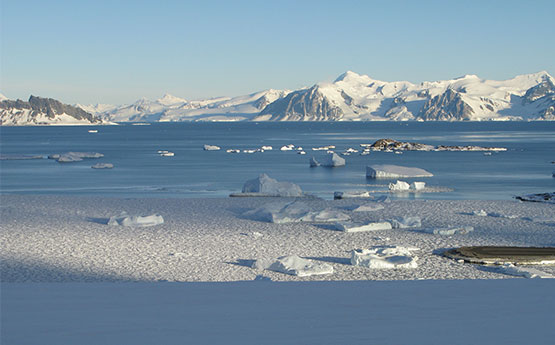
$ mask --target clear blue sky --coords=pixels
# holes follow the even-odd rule
[[[453,78],[465,74],[475,74],[488,79],[506,79],[521,74],[545,70],[555,75],[555,1],[336,1],[163,1],[118,0],[72,1],[51,0],[45,1],[1,0],[1,34],[0,93],[10,98],[28,98],[29,94],[55,98],[67,103],[130,103],[143,96],[154,100],[167,92],[188,99],[244,94],[268,88],[293,89],[335,79],[342,72],[350,70],[386,81],[405,80],[413,82]]]

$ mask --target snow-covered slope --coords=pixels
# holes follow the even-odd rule
[[[288,94],[288,91],[275,90],[271,89],[243,96],[233,97],[222,97],[205,100],[189,101],[166,94],[161,98],[153,101],[143,98],[132,104],[104,109],[92,106],[80,106],[84,109],[91,110],[106,120],[118,122],[138,121],[157,122],[186,121],[238,121],[250,119],[258,114],[267,105]]]
[[[16,100],[16,101],[4,99],[0,101],[0,125],[12,125],[16,126],[33,125],[80,125],[105,124],[107,123],[80,108],[65,104],[53,99],[30,96],[29,101]]]
[[[523,120],[538,119],[555,120],[555,80],[545,71],[533,74],[522,75],[506,81],[483,80],[473,74],[450,80],[414,84],[405,81],[389,82],[375,80],[367,76],[348,71],[340,76],[332,83],[320,83],[308,88],[295,91],[283,98],[277,100],[262,110],[255,120],[289,121],[294,120],[308,121],[321,120],[325,121],[406,120],[428,121],[432,120],[449,121],[472,120]]]

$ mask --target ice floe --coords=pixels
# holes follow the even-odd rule
[[[48,156],[49,159],[53,159],[61,163],[65,163],[82,161],[84,159],[95,159],[100,158],[105,156],[101,153],[93,152],[68,152],[66,153],[56,154],[52,154]]]
[[[339,200],[339,199],[358,198],[372,198],[370,192],[366,191],[351,191],[341,192],[337,191],[339,192],[334,192],[334,199]]]
[[[221,149],[220,147],[215,145],[211,145],[205,144],[203,147],[204,150],[209,151],[217,151]]]
[[[98,163],[96,164],[91,166],[91,168],[96,169],[111,169],[115,166],[111,163]]]
[[[399,246],[382,245],[384,246],[375,246],[368,249],[356,249],[352,251],[351,260],[351,264],[355,266],[360,266],[375,269],[409,268],[417,268],[417,256],[412,252],[419,249]]]
[[[260,269],[264,269],[301,277],[305,277],[315,275],[324,275],[333,273],[333,267],[329,264],[321,262],[317,262],[302,258],[296,255],[292,255],[288,256],[283,256],[274,260],[262,259],[256,260],[253,265],[253,268]]]
[[[369,178],[396,178],[419,177],[430,177],[434,175],[426,170],[420,168],[400,166],[396,165],[372,165],[366,167],[366,176]]]
[[[131,216],[124,212],[123,212],[118,216],[114,216],[110,217],[107,224],[109,225],[116,226],[116,225],[132,227],[145,227],[158,225],[164,223],[164,220],[162,216],[158,214],[156,214],[145,216]]]

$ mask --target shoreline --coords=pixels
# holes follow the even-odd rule
[[[341,209],[357,221],[389,219],[406,215],[422,217],[422,227],[473,226],[476,230],[466,235],[439,236],[408,229],[398,229],[356,233],[345,233],[333,230],[330,225],[301,223],[283,224],[266,223],[245,217],[243,213],[267,203],[294,199],[290,198],[211,198],[163,199],[151,198],[125,199],[82,196],[34,195],[2,195],[1,217],[2,269],[2,282],[96,282],[119,281],[219,282],[264,279],[275,281],[304,281],[502,279],[514,277],[497,272],[494,268],[459,262],[439,256],[441,250],[460,246],[477,245],[534,246],[555,246],[555,232],[552,224],[536,221],[553,217],[554,205],[513,201],[455,200],[396,200],[386,204],[383,210],[372,212],[350,212],[348,207],[365,202],[357,199],[327,200],[316,199],[308,201],[316,207]],[[389,269],[375,270],[349,265],[350,251],[376,245],[398,245],[417,248],[418,267],[413,269]],[[335,272],[330,275],[299,277],[271,271],[250,268],[254,259],[275,258],[285,255],[296,255],[332,265]],[[109,217],[118,215],[123,211],[131,215],[161,214],[165,220],[163,224],[150,227],[138,228],[105,225]],[[514,218],[494,216],[481,217],[470,214],[481,209],[491,213]],[[542,271],[555,274],[555,267],[541,266]]]

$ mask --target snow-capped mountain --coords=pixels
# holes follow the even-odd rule
[[[385,120],[451,121],[472,120],[476,121],[489,120],[554,120],[555,94],[554,79],[545,71],[538,73],[518,76],[512,79],[503,81],[484,80],[474,75],[467,75],[451,80],[414,84],[405,81],[389,82],[375,80],[367,76],[348,71],[340,76],[332,83],[320,83],[308,88],[292,92],[288,96],[277,100],[264,108],[254,120],[259,121],[358,121]]]
[[[257,115],[264,107],[278,99],[287,95],[288,91],[275,90],[271,89],[243,96],[233,97],[224,97],[205,100],[189,101],[167,94],[161,98],[153,101],[143,98],[130,105],[108,107],[104,110],[90,106],[80,106],[84,109],[95,110],[94,113],[106,120],[118,122],[143,122],[198,121],[236,121],[247,120]]]
[[[105,124],[105,122],[80,108],[64,104],[54,99],[31,96],[28,101],[2,99],[0,96],[0,125],[78,125]]]

